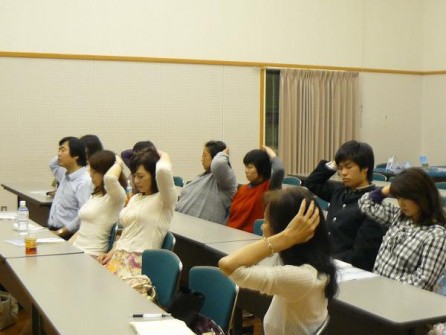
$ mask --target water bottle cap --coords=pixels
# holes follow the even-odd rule
[[[21,206],[26,206],[26,201],[25,200],[21,200],[19,204]]]

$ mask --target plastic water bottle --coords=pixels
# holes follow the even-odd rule
[[[130,179],[128,179],[127,182],[126,192],[127,196],[126,200],[125,205],[127,205],[132,195],[133,190],[132,188]]]
[[[439,279],[434,288],[434,292],[446,296],[446,269],[445,269]]]
[[[19,207],[17,213],[17,230],[22,232],[27,231],[28,231],[29,211],[27,207],[26,206],[26,201],[22,200],[21,200],[19,204]]]

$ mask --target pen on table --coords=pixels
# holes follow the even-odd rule
[[[132,314],[132,317],[135,318],[158,318],[169,317],[172,315],[169,313],[152,313],[148,314],[146,313],[142,313],[140,314]]]

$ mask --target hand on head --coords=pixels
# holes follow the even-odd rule
[[[390,190],[390,185],[388,185],[386,186],[381,189],[382,194],[385,196],[389,196],[391,195]]]
[[[270,158],[273,158],[277,156],[275,152],[270,148],[266,146],[262,146],[262,150],[266,151],[266,152]]]
[[[307,202],[304,198],[301,203],[299,211],[296,215],[291,221],[288,225],[285,231],[286,234],[289,238],[291,244],[290,246],[297,244],[304,243],[310,240],[314,235],[316,227],[318,226],[320,222],[319,210],[315,203],[313,199],[307,208]]]
[[[124,168],[124,162],[119,155],[115,155],[115,162],[120,166],[123,171]]]

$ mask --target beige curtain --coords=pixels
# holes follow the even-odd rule
[[[359,78],[358,73],[348,72],[302,70],[286,69],[281,71],[279,113],[279,155],[283,162],[287,174],[294,174],[307,175],[312,171],[320,159],[333,159],[337,149],[343,142],[356,138],[359,118]]]

